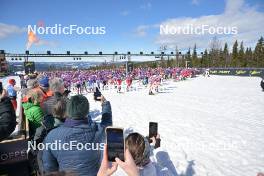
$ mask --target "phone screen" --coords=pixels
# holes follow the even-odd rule
[[[3,86],[1,81],[0,83],[0,94],[2,94],[3,90]]]
[[[154,122],[150,122],[149,125],[149,138],[156,137],[158,132],[158,123]]]
[[[124,161],[124,141],[123,130],[118,128],[108,128],[106,129],[107,139],[107,146],[108,156],[108,160],[114,162],[116,157],[117,157],[121,160]]]

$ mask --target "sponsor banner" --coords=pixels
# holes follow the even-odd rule
[[[0,166],[3,164],[8,164],[15,163],[27,160],[27,153],[28,145],[27,140],[20,140],[16,141],[12,141],[4,143],[0,143]]]
[[[25,73],[28,74],[36,72],[35,71],[35,63],[33,62],[24,62]]]
[[[252,69],[244,68],[246,69],[240,68],[242,69],[230,68],[211,68],[210,70],[210,74],[215,75],[225,75],[242,76],[263,76],[264,74],[264,69],[259,68],[257,69]]]
[[[126,65],[126,70],[129,74],[130,73],[133,71],[133,67],[134,67],[132,62],[127,62]]]

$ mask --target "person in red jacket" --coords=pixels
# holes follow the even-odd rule
[[[128,92],[131,87],[132,83],[132,79],[129,75],[129,77],[127,77],[126,82],[127,86],[127,90]]]
[[[122,79],[120,78],[117,79],[118,91],[116,92],[120,93],[121,91],[121,89]]]

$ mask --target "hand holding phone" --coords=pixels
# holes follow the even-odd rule
[[[98,98],[102,96],[102,95],[99,89],[96,87],[96,91],[94,93],[94,100],[96,101],[100,101],[102,100]]]
[[[152,139],[150,138],[155,137],[156,139],[158,132],[158,123],[156,122],[149,122],[149,138]]]
[[[128,176],[139,176],[140,174],[139,175],[139,170],[135,163],[134,159],[133,158],[128,149],[126,149],[125,154],[125,161],[122,161],[118,158],[116,158],[116,161],[119,166],[125,171]]]
[[[108,161],[115,162],[115,158],[119,158],[120,160],[124,161],[124,138],[123,129],[121,128],[107,127],[106,129],[107,145]]]
[[[107,151],[107,145],[105,145],[104,150],[103,157],[100,168],[97,174],[97,176],[102,176],[111,175],[117,170],[117,166],[118,166],[116,162],[113,162],[111,166],[108,166],[111,164],[109,164],[107,156],[108,156]]]

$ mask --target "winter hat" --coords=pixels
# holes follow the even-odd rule
[[[82,119],[86,118],[89,112],[89,103],[86,97],[82,95],[75,95],[74,97],[73,95],[67,104],[67,113],[70,119],[76,119],[74,120]]]
[[[43,76],[40,80],[39,78],[39,84],[41,87],[48,88],[49,86],[49,79],[46,75],[44,78]]]
[[[8,82],[9,84],[14,85],[16,84],[16,81],[13,79],[9,79]]]

